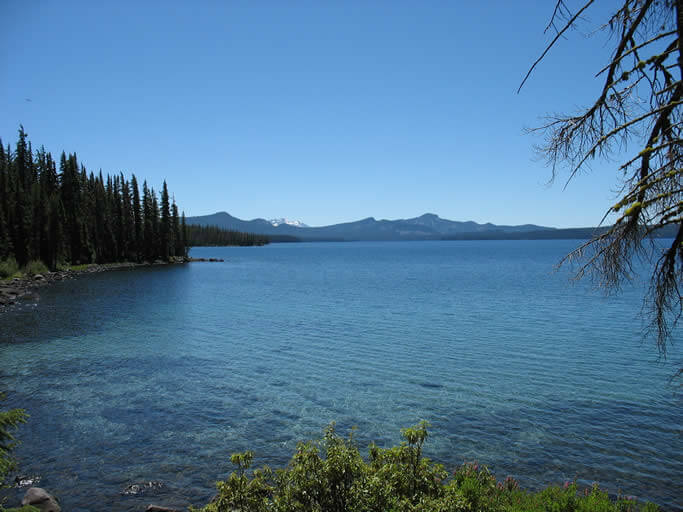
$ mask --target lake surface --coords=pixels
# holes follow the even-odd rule
[[[293,453],[298,440],[318,438],[327,424],[335,420],[341,433],[356,425],[363,450],[371,439],[384,447],[400,441],[399,429],[425,419],[432,423],[425,453],[452,469],[466,460],[488,464],[499,479],[511,474],[530,489],[577,478],[582,486],[596,481],[609,491],[651,500],[672,510],[682,509],[683,472],[680,387],[668,381],[681,361],[681,330],[666,362],[658,362],[654,345],[641,343],[640,308],[643,284],[638,282],[616,297],[605,297],[585,283],[571,284],[568,272],[552,270],[559,258],[579,243],[575,241],[462,241],[452,242],[276,244],[258,248],[197,248],[191,255],[226,258],[224,263],[197,263],[88,275],[39,290],[39,297],[0,315],[0,388],[9,392],[5,406],[26,408],[32,417],[18,433],[23,443],[17,451],[22,474],[40,475],[42,485],[60,498],[64,510],[140,511],[149,503],[183,506],[206,503],[214,493],[213,482],[231,472],[230,453],[254,449],[257,464],[283,465]],[[127,485],[154,480],[164,487],[138,496],[121,495]]]

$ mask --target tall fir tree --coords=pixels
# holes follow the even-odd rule
[[[187,257],[187,230],[186,217],[184,211],[182,213],[181,222],[180,245],[180,255],[183,257]]]
[[[120,174],[121,188],[122,231],[123,258],[128,261],[133,261],[136,259],[135,240],[135,227],[130,187],[130,183],[124,177],[123,173]]]
[[[160,217],[159,206],[156,194],[153,187],[150,192],[151,200],[151,213],[150,215],[152,227],[152,256],[149,261],[155,260],[163,256],[163,245],[161,241],[160,230]]]
[[[168,190],[166,181],[164,179],[161,195],[161,216],[159,229],[160,235],[160,255],[163,260],[168,260],[171,250],[171,229],[170,206]]]
[[[180,224],[178,210],[174,196],[172,200],[171,211],[171,256],[181,256],[181,253],[179,252],[180,240]]]
[[[144,222],[143,235],[144,259],[151,262],[154,258],[154,223],[152,218],[153,214],[151,194],[146,181],[143,182],[143,201],[142,199],[143,206]]]
[[[134,236],[135,258],[136,261],[140,261],[143,249],[142,239],[143,225],[143,218],[141,210],[140,197],[136,176],[133,174],[131,178],[132,200],[132,209],[134,229]]]
[[[0,260],[4,260],[6,258],[10,256],[11,244],[10,240],[9,233],[5,219],[4,212],[2,208],[0,208]]]
[[[17,261],[21,265],[28,263],[32,256],[31,252],[32,242],[32,195],[31,191],[32,157],[28,148],[27,135],[21,125],[19,132],[19,138],[13,162],[14,186],[14,208],[13,225],[9,227],[13,236],[13,244]]]

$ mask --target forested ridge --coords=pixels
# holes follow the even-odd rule
[[[186,235],[186,239],[189,246],[221,246],[236,245],[241,246],[264,245],[270,242],[269,237],[263,235],[248,233],[232,230],[228,230],[215,226],[184,225]]]
[[[74,153],[60,153],[59,162],[42,146],[35,152],[22,125],[14,151],[0,139],[0,260],[15,260],[20,267],[38,259],[53,270],[62,265],[71,265],[127,261],[138,262],[184,258],[190,245],[261,245],[269,241],[263,236],[234,233],[218,229],[200,229],[186,225],[184,212],[180,215],[174,197],[169,195],[165,180],[159,194],[143,180],[141,189],[134,173],[128,179],[123,173],[108,175],[87,170]]]

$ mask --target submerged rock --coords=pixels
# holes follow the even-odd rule
[[[25,476],[21,475],[14,478],[15,487],[25,487],[32,486],[40,482],[41,478],[40,476],[33,475],[29,475]]]
[[[158,490],[164,488],[164,483],[157,481],[150,481],[144,482],[131,484],[124,488],[121,492],[122,495],[139,495],[144,494]]]
[[[180,510],[173,508],[172,508],[151,504],[146,508],[146,512],[181,512]]]
[[[61,508],[55,498],[42,488],[34,487],[30,487],[27,491],[22,501],[22,506],[29,505],[37,508],[42,512],[61,512]]]

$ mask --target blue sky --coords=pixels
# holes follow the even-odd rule
[[[75,151],[89,170],[132,173],[159,189],[164,178],[186,215],[201,215],[223,210],[241,218],[285,216],[317,226],[369,217],[396,219],[432,212],[449,219],[506,224],[533,223],[561,227],[596,225],[618,188],[616,163],[598,163],[563,189],[566,173],[549,187],[550,170],[535,158],[532,147],[537,140],[523,132],[547,113],[571,111],[588,103],[599,91],[600,82],[592,77],[610,55],[605,35],[592,32],[614,2],[599,2],[579,31],[571,32],[538,68],[520,94],[515,94],[519,83],[548,40],[543,33],[555,1],[347,1],[101,2],[51,1],[4,1],[0,30],[0,138],[14,145],[20,122],[34,143],[56,154]]]

